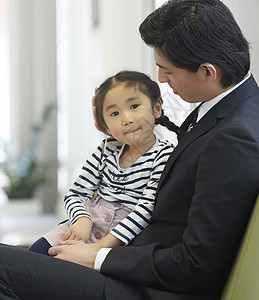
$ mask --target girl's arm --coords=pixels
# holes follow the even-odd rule
[[[98,251],[102,248],[112,248],[123,245],[124,243],[119,239],[114,236],[110,233],[109,233],[98,242],[90,244],[89,245],[94,248]]]
[[[91,217],[87,211],[85,207],[85,203],[87,199],[92,199],[96,190],[97,190],[100,180],[100,164],[104,149],[105,143],[105,139],[98,147],[91,157],[86,161],[81,170],[80,174],[69,191],[64,198],[64,205],[71,224],[74,224],[76,220],[82,217],[86,217],[91,219]]]

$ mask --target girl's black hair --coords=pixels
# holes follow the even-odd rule
[[[160,89],[157,83],[150,78],[150,77],[143,73],[135,71],[121,71],[115,75],[110,77],[103,82],[100,86],[97,91],[96,99],[97,117],[101,127],[105,130],[105,126],[106,127],[102,112],[104,98],[107,92],[111,89],[122,83],[127,87],[135,87],[139,89],[139,91],[146,95],[150,99],[152,107],[152,109],[158,100],[162,100]],[[171,131],[175,132],[178,136],[179,127],[177,125],[170,121],[168,117],[164,115],[163,108],[162,110],[161,117],[155,120],[155,124],[159,124],[166,127]]]

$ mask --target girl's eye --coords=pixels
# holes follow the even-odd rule
[[[118,115],[119,113],[120,112],[116,111],[110,114],[112,115],[110,116],[114,117]]]
[[[132,104],[130,108],[133,109],[135,109],[140,106],[137,104],[133,104],[133,106]]]

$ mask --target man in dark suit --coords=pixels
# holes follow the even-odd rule
[[[253,77],[249,72],[250,64],[248,44],[230,12],[220,0],[174,0],[167,3],[147,17],[140,27],[141,36],[148,45],[154,48],[154,56],[158,69],[159,81],[168,83],[175,93],[180,95],[183,100],[193,103],[203,102],[190,115],[181,126],[178,145],[173,152],[164,171],[158,187],[156,204],[151,224],[139,234],[130,246],[119,247],[109,250],[87,245],[79,241],[65,241],[60,246],[51,248],[49,253],[59,260],[5,246],[0,247],[0,299],[69,299],[73,297],[77,299],[170,299],[175,300],[220,299],[221,293],[237,252],[259,190],[259,89]],[[94,266],[101,272],[93,270]]]

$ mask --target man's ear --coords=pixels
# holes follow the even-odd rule
[[[160,98],[155,104],[153,108],[153,110],[155,118],[157,118],[157,119],[161,117],[162,111],[162,101]]]
[[[202,63],[200,66],[201,69],[204,74],[206,81],[211,80],[216,80],[219,75],[219,72],[216,66],[212,64],[208,63]]]

